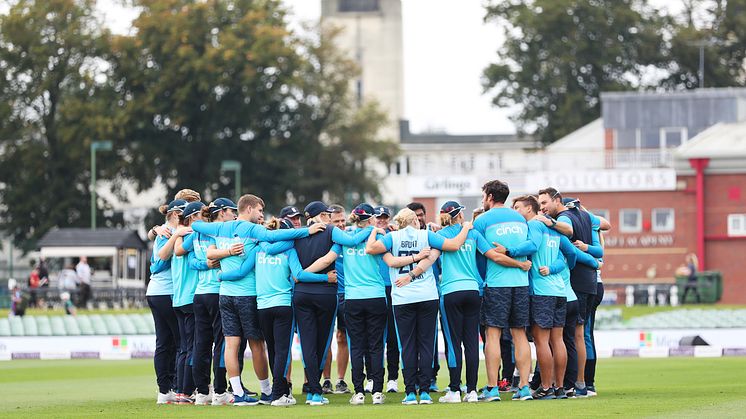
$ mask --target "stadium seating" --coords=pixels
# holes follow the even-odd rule
[[[101,336],[112,335],[148,335],[156,333],[152,316],[148,313],[134,313],[132,314],[100,314],[72,316],[46,315],[0,318],[0,337],[15,336],[86,336],[97,335]]]
[[[11,336],[11,329],[9,320],[5,318],[0,318],[0,337],[4,337]]]
[[[41,336],[52,336],[52,325],[49,317],[45,316],[36,316],[35,318],[37,323],[38,335]]]
[[[658,312],[636,317],[628,320],[622,320],[621,309],[600,309],[596,316],[596,330],[624,330],[647,329],[673,329],[696,328],[746,328],[746,309],[682,309]]]

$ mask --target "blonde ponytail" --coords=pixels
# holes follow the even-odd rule
[[[415,212],[410,209],[405,207],[397,213],[395,217],[394,216],[394,221],[397,223],[400,230],[405,228],[408,226],[412,225],[417,218]]]
[[[280,218],[272,217],[266,224],[266,228],[269,230],[277,230],[280,228],[280,224],[282,220]]]

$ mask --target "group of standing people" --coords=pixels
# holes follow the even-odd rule
[[[300,341],[305,377],[306,405],[321,406],[328,403],[330,347],[337,322],[338,357],[344,357],[336,391],[348,391],[344,378],[348,355],[351,365],[353,393],[350,404],[364,404],[369,391],[374,405],[384,403],[386,393],[398,392],[398,371],[401,367],[405,387],[402,405],[431,404],[438,367],[438,322],[444,335],[450,383],[440,403],[500,401],[499,371],[504,331],[509,331],[508,347],[520,375],[513,400],[560,398],[589,395],[585,372],[593,355],[592,320],[601,287],[598,271],[603,253],[599,231],[609,228],[608,222],[585,211],[576,199],[565,203],[560,193],[550,188],[513,200],[513,209],[505,206],[509,191],[507,184],[496,180],[483,185],[483,210],[473,223],[465,220],[464,207],[451,200],[440,208],[439,225],[425,223],[425,206],[414,202],[393,216],[388,208],[361,203],[351,211],[347,226],[344,208],[313,201],[303,209],[307,226],[302,225],[297,207],[284,207],[279,217],[264,223],[264,201],[253,195],[243,195],[236,204],[222,197],[205,206],[196,192],[182,189],[173,200],[160,208],[166,222],[149,230],[149,239],[155,240],[147,297],[156,325],[155,367],[159,391],[157,403],[176,403],[292,406],[296,404],[290,381],[291,347],[296,332]],[[253,369],[260,383],[260,393],[249,392],[241,381],[245,346],[250,349]],[[531,361],[527,330],[536,344],[539,359],[532,393],[528,383]],[[480,330],[483,338],[488,383],[478,392]],[[385,383],[384,359],[389,372]],[[467,374],[462,388],[463,364]]]

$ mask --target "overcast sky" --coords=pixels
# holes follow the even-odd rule
[[[500,31],[495,22],[484,24],[484,0],[402,0],[403,25],[405,116],[411,123],[411,129],[415,132],[426,130],[443,130],[455,134],[492,133],[511,133],[516,130],[509,118],[515,109],[500,109],[491,105],[491,97],[482,93],[481,76],[483,69],[497,58],[496,52],[501,42]],[[115,32],[126,33],[137,11],[118,6],[119,0],[99,0],[100,11]],[[293,9],[293,21],[318,19],[320,14],[320,0],[283,0]],[[680,9],[681,0],[653,0],[654,5]]]

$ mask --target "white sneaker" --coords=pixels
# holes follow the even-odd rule
[[[233,402],[233,398],[232,394],[228,392],[225,392],[220,394],[214,393],[213,392],[212,405],[215,406],[226,405],[234,403]]]
[[[440,397],[439,400],[440,403],[460,403],[461,399],[460,392],[456,392],[449,390],[448,390],[445,395]]]
[[[297,402],[297,401],[291,393],[286,396],[290,401],[291,403],[291,405],[295,405]]]
[[[398,391],[398,382],[395,380],[389,380],[387,384],[387,389],[386,391],[390,393],[397,393]]]
[[[278,399],[271,402],[271,406],[280,407],[287,407],[291,406],[295,404],[295,400],[287,397],[288,396],[283,395]]]
[[[384,394],[380,392],[376,392],[372,397],[373,401],[372,403],[375,405],[379,405],[384,403],[385,399],[385,395]]]
[[[364,391],[370,393],[372,392],[373,386],[373,381],[368,379],[364,387]]]
[[[356,393],[351,397],[350,402],[351,405],[363,405],[365,401],[365,397],[364,393]]]
[[[479,401],[479,397],[476,391],[472,391],[470,392],[464,396],[463,401],[465,402],[472,403],[476,403]]]
[[[212,400],[211,396],[209,394],[205,394],[197,393],[194,404],[197,405],[207,405],[211,404]]]
[[[172,404],[176,403],[176,395],[177,394],[172,391],[167,392],[169,393],[158,393],[157,400],[156,404]]]

